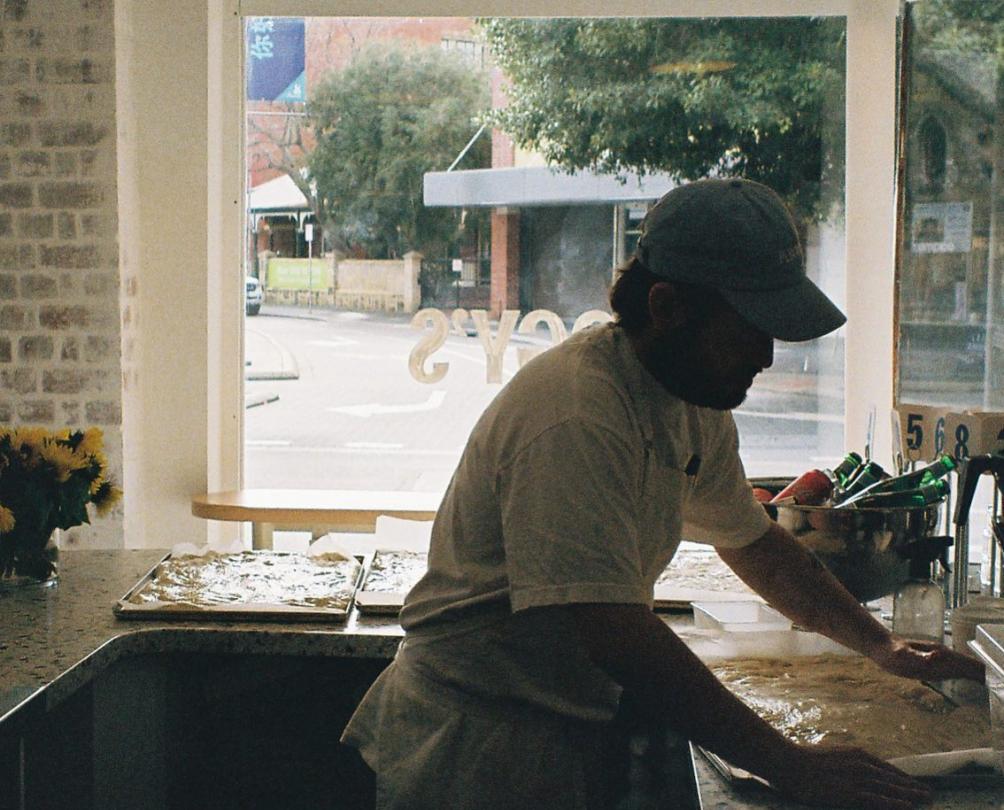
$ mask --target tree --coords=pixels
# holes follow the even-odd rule
[[[477,116],[488,106],[487,83],[481,74],[458,56],[433,48],[409,49],[387,44],[364,48],[347,68],[330,74],[318,88],[307,108],[317,144],[308,158],[309,181],[315,186],[317,200],[333,227],[336,245],[344,250],[378,258],[399,256],[413,248],[429,255],[444,255],[458,236],[463,223],[462,210],[450,208],[426,208],[423,203],[423,174],[449,168],[478,130]],[[490,142],[484,135],[476,140],[461,164],[466,168],[479,168],[488,165]]]
[[[714,173],[745,176],[771,185],[806,215],[827,214],[843,184],[828,181],[843,174],[844,21],[824,18],[762,19],[663,19],[655,18],[531,19],[479,19],[493,57],[510,82],[508,107],[492,111],[489,119],[522,146],[540,151],[551,164],[569,170],[590,169],[607,174],[666,172],[680,179],[694,179]]]

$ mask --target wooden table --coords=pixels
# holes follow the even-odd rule
[[[246,522],[252,523],[252,547],[256,549],[271,549],[274,530],[309,530],[316,537],[329,531],[358,532],[373,532],[379,515],[414,520],[433,520],[442,497],[440,493],[390,491],[276,489],[244,489],[192,496],[192,514],[205,519]]]

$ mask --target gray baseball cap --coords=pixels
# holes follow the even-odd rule
[[[674,188],[662,197],[644,218],[636,257],[651,272],[666,279],[712,287],[750,323],[777,340],[804,341],[823,336],[846,323],[846,315],[806,276],[804,255],[792,217],[780,197],[767,186],[746,179],[732,178],[701,180]]]

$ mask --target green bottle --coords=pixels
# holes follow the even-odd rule
[[[954,458],[948,454],[944,454],[930,464],[901,475],[880,480],[862,489],[858,489],[852,498],[847,498],[844,502],[850,502],[863,497],[890,492],[902,492],[916,489],[922,485],[929,484],[944,477],[958,466]]]
[[[917,508],[926,506],[942,500],[947,497],[949,490],[949,483],[943,479],[936,479],[914,489],[896,492],[883,492],[871,494],[864,494],[860,497],[841,502],[840,507],[867,508]]]
[[[840,463],[831,470],[825,468],[823,471],[833,482],[836,488],[841,489],[845,487],[854,474],[862,464],[862,457],[857,453],[852,451],[848,453]]]
[[[851,496],[880,481],[890,477],[876,461],[868,461],[859,467],[858,471],[850,479],[839,494],[839,499],[844,502]]]

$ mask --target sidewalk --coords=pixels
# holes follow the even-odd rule
[[[273,380],[294,380],[299,378],[299,369],[295,357],[283,346],[268,335],[255,329],[250,323],[245,329],[245,380],[250,381]]]
[[[326,320],[331,314],[340,310],[332,308],[316,306],[309,310],[306,306],[297,306],[280,304],[264,303],[258,316],[249,316],[246,325],[251,328],[255,317],[263,316],[270,317],[285,317],[318,320]]]

